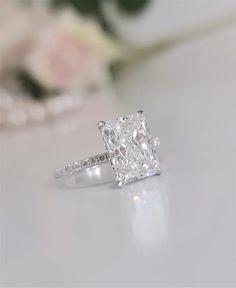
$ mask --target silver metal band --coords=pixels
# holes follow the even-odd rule
[[[106,152],[99,154],[92,156],[83,160],[80,160],[69,163],[66,165],[62,167],[55,169],[54,173],[54,177],[58,179],[59,178],[61,178],[77,174],[85,170],[104,163],[108,162],[108,153]]]

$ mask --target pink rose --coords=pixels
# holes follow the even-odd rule
[[[81,18],[70,11],[66,11],[44,28],[36,38],[35,44],[31,52],[27,58],[26,68],[31,75],[46,88],[53,89],[75,89],[79,87],[84,87],[98,83],[103,79],[108,63],[119,55],[120,51],[116,46],[98,26],[96,23]]]

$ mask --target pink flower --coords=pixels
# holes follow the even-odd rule
[[[64,11],[64,13],[58,15],[44,28],[36,38],[35,45],[27,57],[26,68],[31,75],[46,88],[53,89],[75,89],[79,87],[86,87],[101,82],[104,76],[108,63],[122,55],[121,50],[98,26],[98,25],[90,20],[86,20],[78,16],[71,11]]]
[[[46,7],[43,2],[38,3],[32,1],[32,5],[21,5],[20,1],[15,1],[1,0],[0,3],[0,77],[10,70],[14,70],[22,65],[24,61],[26,55],[31,47],[34,35],[38,29],[42,27],[42,23],[46,23],[49,15]]]

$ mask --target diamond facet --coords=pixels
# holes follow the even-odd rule
[[[109,154],[109,158],[115,174],[118,185],[121,186],[130,182],[160,173],[160,169],[159,160],[156,153],[156,145],[154,145],[153,140],[149,131],[145,117],[141,110],[136,113],[125,117],[121,117],[111,121],[102,121],[99,127],[106,149]]]

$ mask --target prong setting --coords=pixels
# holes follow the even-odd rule
[[[142,110],[138,110],[137,113],[142,116],[144,113],[144,111]]]
[[[104,121],[99,121],[98,124],[98,128],[101,129],[106,125],[106,122]]]
[[[155,148],[159,147],[160,145],[160,141],[158,137],[155,137],[151,139],[151,142]]]

